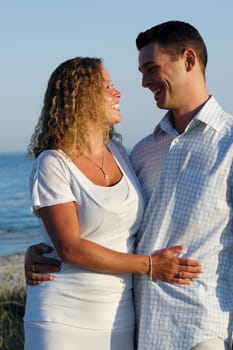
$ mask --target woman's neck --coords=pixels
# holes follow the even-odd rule
[[[102,155],[105,149],[105,145],[104,141],[103,132],[99,130],[91,130],[90,128],[89,135],[89,141],[87,153],[86,151],[85,154],[91,156],[95,156],[97,157]]]

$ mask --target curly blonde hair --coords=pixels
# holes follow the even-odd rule
[[[90,121],[103,131],[103,140],[106,143],[110,137],[114,136],[114,129],[108,127],[105,109],[104,98],[104,80],[102,72],[103,67],[101,58],[77,57],[66,61],[61,64],[55,69],[50,78],[44,98],[44,102],[41,114],[28,148],[29,155],[36,157],[43,151],[47,149],[61,149],[69,154],[73,152],[80,158],[88,149],[89,142],[88,125]]]

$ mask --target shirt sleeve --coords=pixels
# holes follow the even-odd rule
[[[72,192],[71,181],[71,175],[65,159],[58,152],[54,151],[45,151],[36,160],[31,173],[30,180],[30,185],[32,208],[36,215],[39,208],[73,201],[77,201],[76,200]]]

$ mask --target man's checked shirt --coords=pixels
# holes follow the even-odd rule
[[[191,286],[184,286],[157,281],[150,282],[145,275],[136,275],[135,280],[135,290],[136,310],[138,325],[138,350],[187,350],[199,343],[210,338],[220,337],[226,340],[231,335],[233,324],[229,313],[233,308],[233,117],[223,111],[215,99],[211,97],[188,125],[184,133],[179,135],[170,123],[170,113],[168,112],[156,128],[153,134],[140,141],[133,150],[131,161],[146,194],[148,204],[138,237],[137,253],[144,254],[149,254],[162,248],[181,244],[186,248],[183,256],[199,260],[202,264],[204,272]]]

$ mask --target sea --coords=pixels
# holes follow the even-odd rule
[[[29,186],[29,178],[33,161],[29,159],[26,153],[0,153],[0,256],[12,255],[18,253],[25,252],[29,245],[41,242],[41,237],[39,231],[38,218],[32,213],[31,208]]]

